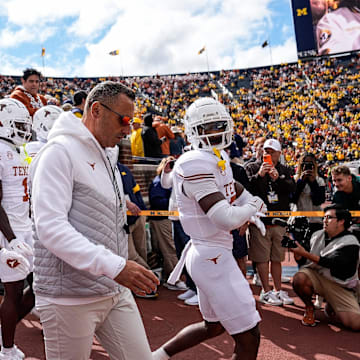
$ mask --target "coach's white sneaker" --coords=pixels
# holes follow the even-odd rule
[[[259,301],[266,304],[276,306],[280,306],[283,304],[282,300],[279,299],[273,290],[267,291],[269,292],[264,292],[264,290],[262,289],[260,294]]]
[[[184,302],[186,305],[195,306],[199,304],[198,297],[198,295],[196,294],[190,298],[186,299]]]
[[[289,294],[285,291],[281,290],[275,293],[280,300],[281,300],[283,305],[289,305],[294,303],[294,300],[287,295]]]
[[[195,294],[196,296],[196,292],[190,289],[185,292],[177,296],[177,300],[178,299],[183,301],[188,299],[194,296]]]

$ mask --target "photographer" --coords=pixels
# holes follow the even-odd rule
[[[312,301],[313,294],[317,294],[326,298],[327,304],[324,311],[326,316],[336,315],[343,325],[355,331],[360,331],[360,307],[358,302],[359,290],[359,280],[357,270],[359,263],[359,244],[355,236],[348,232],[351,222],[351,213],[335,204],[329,206],[324,209],[325,214],[323,222],[323,229],[314,233],[311,239],[311,248],[309,253],[296,241],[297,247],[290,249],[298,260],[302,257],[307,259],[306,265],[296,273],[293,279],[293,288],[304,303],[306,307],[304,316],[301,324],[308,326],[315,326],[314,305]]]
[[[325,183],[323,179],[318,176],[318,167],[315,156],[310,153],[304,153],[299,160],[296,174],[294,178],[296,182],[296,189],[292,200],[295,205],[294,211],[322,211],[321,204],[325,202]],[[322,219],[319,217],[312,217],[308,219],[309,221],[310,234],[322,229]]]
[[[257,271],[260,277],[263,288],[260,295],[260,302],[273,306],[288,305],[292,304],[293,300],[288,295],[286,291],[282,290],[282,267],[281,263],[285,258],[285,250],[281,245],[281,241],[285,232],[284,228],[272,223],[270,218],[263,218],[262,220],[266,228],[266,234],[264,237],[256,227],[251,225],[249,228],[250,233],[249,246],[249,259],[256,262]],[[282,152],[281,144],[275,139],[267,139],[264,144],[263,162],[259,161],[250,162],[246,167],[246,171],[249,177],[249,191],[255,196],[259,196],[265,203],[270,211],[282,211],[290,209],[290,198],[295,189],[295,184],[292,178],[292,170],[287,166],[281,164],[279,160]],[[269,284],[269,266],[274,284],[274,291]]]

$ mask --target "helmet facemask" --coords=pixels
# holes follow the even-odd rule
[[[12,141],[17,145],[21,145],[30,141],[32,136],[31,127],[32,127],[31,120],[29,117],[28,121],[21,121],[18,119],[15,120],[13,126],[13,130]]]
[[[192,144],[194,148],[203,150],[212,151],[214,147],[220,150],[227,148],[232,143],[233,127],[233,123],[232,119],[223,105],[217,101],[211,98],[200,98],[191,105],[188,110],[185,117],[185,132],[188,138],[188,141]]]

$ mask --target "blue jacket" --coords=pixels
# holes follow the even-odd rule
[[[156,176],[150,185],[149,190],[149,195],[150,209],[153,210],[168,210],[169,205],[169,201],[171,193],[171,189],[164,189],[161,185],[160,176]],[[152,217],[152,220],[162,220],[167,218],[168,217],[163,217],[155,216],[157,217]]]
[[[120,172],[123,184],[124,190],[124,194],[129,196],[131,202],[135,203],[141,210],[147,210],[145,205],[141,194],[139,185],[136,182],[129,168],[122,164],[118,162],[117,165]],[[138,217],[139,216],[127,216],[127,222],[129,226],[135,223]]]

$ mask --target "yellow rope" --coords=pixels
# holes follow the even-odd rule
[[[28,154],[25,147],[26,145],[27,144],[23,144],[23,148],[25,156],[25,161],[30,165],[32,161],[32,159]]]
[[[317,217],[321,217],[325,214],[324,213],[323,211],[269,211],[265,213],[267,218],[268,217],[283,217],[298,216]],[[155,210],[142,210],[139,215],[142,216],[179,216],[179,215],[178,211]],[[352,216],[360,216],[360,211],[350,211]],[[129,215],[133,215],[132,213],[128,211],[127,214]]]
[[[214,147],[213,150],[214,154],[220,159],[217,164],[219,168],[223,171],[225,171],[226,161],[223,159],[222,158],[220,152],[217,148]]]

